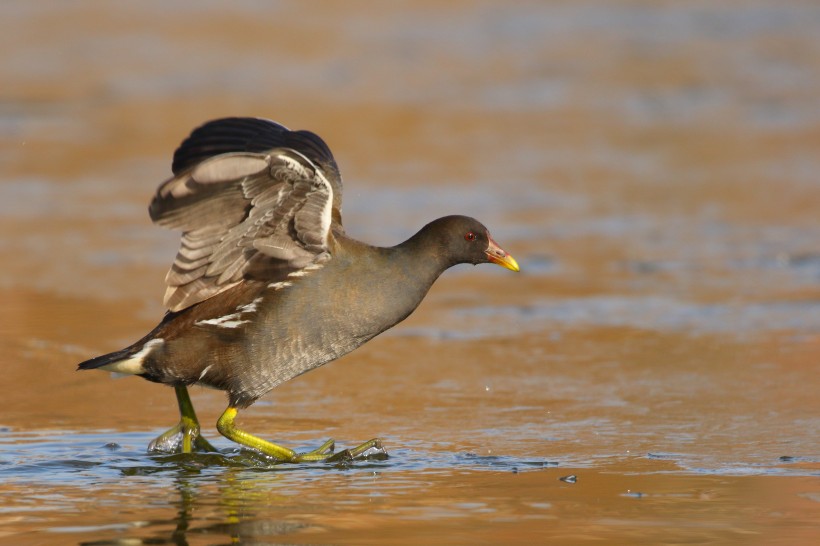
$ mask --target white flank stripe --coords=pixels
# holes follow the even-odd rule
[[[203,379],[203,378],[209,370],[213,365],[212,363],[211,365],[209,365],[203,370],[198,379],[198,381]]]
[[[241,320],[238,313],[233,314],[211,319],[201,320],[194,323],[197,325],[211,325],[226,328],[235,328],[243,324],[252,322],[249,320]]]
[[[209,325],[226,328],[235,328],[252,321],[242,319],[242,314],[253,313],[257,312],[257,305],[262,302],[263,297],[258,297],[249,303],[236,308],[236,312],[220,317],[209,319],[200,320],[195,323],[197,325]]]
[[[255,299],[251,303],[238,307],[237,310],[239,314],[246,313],[257,312],[257,304],[262,302],[263,297],[259,297]]]
[[[292,272],[288,274],[288,278],[298,278],[306,276],[310,273],[320,269],[325,265],[322,263],[315,263],[308,265],[299,270]],[[269,285],[269,287],[273,287],[273,285]]]

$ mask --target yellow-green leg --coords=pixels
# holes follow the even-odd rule
[[[386,453],[382,447],[380,439],[376,438],[362,444],[356,448],[344,450],[334,455],[334,442],[331,438],[318,448],[309,452],[298,453],[288,448],[280,446],[260,438],[237,428],[234,423],[238,411],[236,407],[229,406],[217,421],[217,428],[220,433],[232,441],[259,451],[282,462],[289,462],[294,463],[316,461],[332,461],[350,460],[372,451],[382,454]]]
[[[149,445],[148,451],[191,453],[195,450],[213,452],[217,451],[205,438],[200,435],[200,426],[188,392],[186,386],[175,386],[175,391],[178,403],[180,415],[179,423],[152,441]]]

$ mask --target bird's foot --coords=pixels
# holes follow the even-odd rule
[[[182,417],[179,423],[153,440],[148,447],[148,452],[169,453],[190,453],[195,451],[214,452],[218,451],[200,434],[199,422],[186,417]]]
[[[339,462],[363,459],[382,459],[388,457],[388,452],[383,446],[380,438],[374,438],[354,448],[349,448],[341,451],[324,459],[329,462]]]
[[[225,437],[239,444],[256,450],[280,462],[294,463],[323,461],[336,462],[373,457],[387,457],[387,451],[383,448],[380,438],[373,439],[354,448],[334,453],[335,443],[331,438],[316,449],[308,452],[298,453],[291,449],[270,442],[237,428],[235,424],[237,413],[237,407],[229,406],[217,421],[217,429]]]
[[[309,452],[296,454],[289,462],[308,462],[315,461],[338,462],[350,461],[358,459],[365,459],[373,457],[385,457],[388,455],[379,438],[374,438],[354,448],[345,449],[337,453],[334,453],[334,440],[330,439],[315,450]]]
[[[294,453],[289,462],[321,461],[333,456],[335,449],[335,442],[333,439],[329,439],[319,447],[311,451],[302,453]]]

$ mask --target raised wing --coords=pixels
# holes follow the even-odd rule
[[[341,231],[339,206],[340,198],[334,193],[334,185],[317,162],[331,166],[331,178],[335,178],[340,191],[341,183],[330,152],[321,140],[311,133],[299,132],[299,136],[270,121],[244,118],[232,118],[209,123],[195,131],[176,153],[174,163],[175,176],[160,186],[149,209],[152,220],[161,226],[183,231],[180,249],[166,279],[165,306],[172,311],[179,311],[213,296],[249,278],[276,282],[303,268],[329,259],[334,230]],[[303,148],[274,148],[259,152],[235,149],[242,146],[251,149],[274,142],[288,141]],[[236,135],[249,127],[267,137],[240,143]],[[260,123],[270,130],[260,132]],[[304,154],[305,149],[316,161]]]
[[[308,131],[291,131],[282,125],[267,119],[243,117],[232,117],[218,119],[207,122],[193,131],[180,145],[174,153],[172,171],[174,175],[179,175],[209,158],[226,153],[239,152],[263,153],[276,148],[285,148],[297,151],[321,170],[333,188],[333,230],[341,230],[342,181],[337,164],[327,144],[317,135]]]

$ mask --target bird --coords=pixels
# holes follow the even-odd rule
[[[312,451],[298,452],[242,430],[236,426],[237,414],[279,385],[345,355],[405,319],[416,309],[436,279],[447,269],[458,264],[492,263],[519,272],[517,261],[494,241],[485,225],[471,217],[454,215],[433,220],[404,242],[391,247],[372,246],[347,235],[341,221],[342,181],[338,166],[326,142],[313,132],[289,129],[271,120],[251,117],[215,118],[193,130],[174,152],[171,177],[159,186],[149,206],[150,219],[159,226],[182,232],[179,250],[165,278],[164,315],[155,328],[129,347],[79,363],[78,370],[96,369],[134,376],[174,387],[181,421],[149,444],[149,452],[217,451],[203,435],[187,387],[198,385],[226,391],[229,404],[215,425],[225,438],[281,462],[341,461],[386,452],[379,437],[337,453],[332,439]]]

